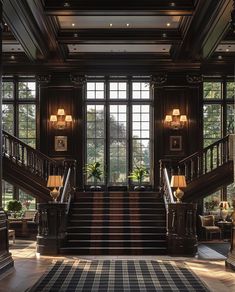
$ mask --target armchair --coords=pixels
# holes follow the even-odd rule
[[[208,240],[208,236],[209,234],[209,239],[212,239],[212,234],[217,233],[220,235],[220,240],[221,238],[221,228],[215,225],[215,219],[214,215],[207,215],[205,216],[199,215],[201,222],[202,229],[205,231],[206,239],[207,240]]]

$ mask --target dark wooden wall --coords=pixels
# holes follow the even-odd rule
[[[157,188],[159,183],[159,159],[170,159],[178,161],[196,151],[199,150],[202,144],[202,108],[201,104],[202,92],[202,83],[197,79],[189,81],[186,73],[172,73],[162,78],[158,76],[152,80],[154,95],[154,176],[155,188]],[[84,145],[83,141],[84,137],[83,128],[84,123],[83,106],[84,79],[80,77],[73,78],[68,71],[64,73],[52,73],[39,79],[40,95],[40,114],[41,118],[40,131],[40,150],[46,154],[56,159],[76,159],[78,168],[78,182],[79,188],[83,186],[83,179],[82,170],[84,159]],[[49,121],[50,114],[56,114],[58,107],[64,108],[67,114],[72,114],[74,121],[72,127],[64,130],[57,130],[52,127]],[[179,108],[181,113],[187,115],[188,119],[188,123],[183,129],[175,130],[168,129],[164,125],[164,119],[166,114],[172,113],[173,108]],[[68,136],[68,150],[65,152],[56,152],[54,142],[55,136]],[[182,151],[171,151],[169,143],[170,136],[182,136]]]

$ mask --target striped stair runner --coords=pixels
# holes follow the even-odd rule
[[[148,192],[105,192],[96,192],[92,193],[86,192],[75,194],[74,202],[71,205],[68,225],[67,228],[67,239],[60,251],[63,254],[109,255],[134,255],[157,254],[166,254],[166,217],[164,204],[158,193]]]

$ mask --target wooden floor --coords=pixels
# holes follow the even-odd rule
[[[199,248],[199,256],[195,258],[186,258],[180,257],[174,258],[167,256],[122,256],[79,256],[79,258],[94,259],[102,259],[106,258],[111,259],[153,259],[155,258],[159,260],[184,261],[190,269],[192,269],[208,287],[211,291],[220,292],[228,292],[235,291],[235,272],[228,270],[226,270],[224,262],[224,257],[211,249]],[[14,270],[0,281],[0,292],[21,292],[25,291],[33,285],[41,276],[55,257],[44,256],[40,256],[35,253],[35,242],[31,241],[16,240],[15,244],[11,243],[10,250],[11,251],[15,262],[15,266]],[[78,259],[78,256],[67,256],[65,258]],[[65,257],[58,257],[58,259],[64,259]],[[205,259],[201,259],[204,257],[205,255]]]

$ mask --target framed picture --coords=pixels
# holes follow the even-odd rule
[[[67,136],[55,136],[55,151],[67,151]]]
[[[170,151],[182,151],[182,136],[170,136]]]

